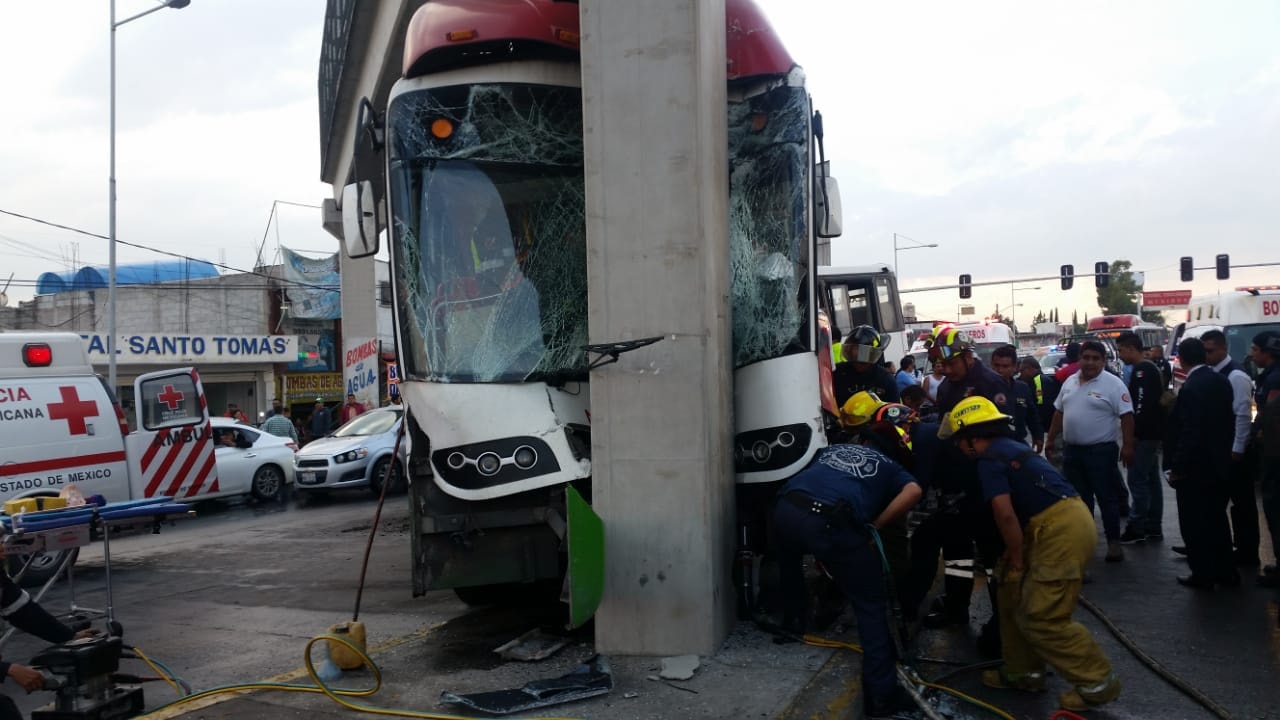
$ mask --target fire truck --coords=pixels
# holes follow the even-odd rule
[[[387,228],[403,399],[410,415],[413,592],[452,587],[465,602],[480,603],[558,590],[567,565],[577,553],[600,553],[590,532],[572,532],[580,497],[589,503],[591,468],[582,100],[577,3],[549,0],[509,3],[428,0],[408,24],[402,72],[383,110],[362,99],[353,183],[343,190],[345,250],[355,258],[376,253],[381,229]],[[730,248],[735,398],[735,474],[744,498],[765,498],[825,445],[824,415],[834,416],[829,324],[815,263],[818,239],[840,235],[838,188],[823,162],[821,117],[813,110],[802,73],[751,0],[729,0],[726,7]],[[372,167],[386,172],[385,188],[370,180]]]

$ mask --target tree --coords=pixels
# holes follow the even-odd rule
[[[1052,316],[1051,321],[1056,324],[1060,322],[1059,314],[1059,310],[1055,307],[1052,312]]]
[[[1136,314],[1138,310],[1137,296],[1141,291],[1136,282],[1131,271],[1132,263],[1127,260],[1116,260],[1110,263],[1110,280],[1107,287],[1097,289],[1097,302],[1104,315]],[[1144,320],[1163,325],[1163,318],[1159,311],[1145,311],[1141,314]]]
[[[1043,310],[1039,310],[1035,316],[1032,321],[1034,324],[1038,324],[1048,322],[1049,320]]]

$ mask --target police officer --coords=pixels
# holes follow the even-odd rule
[[[1061,709],[1084,712],[1117,699],[1121,685],[1101,647],[1082,624],[1071,619],[1086,569],[1098,540],[1093,517],[1070,482],[1031,449],[1007,436],[1011,417],[1002,413],[985,397],[967,398],[952,409],[941,432],[977,462],[985,501],[990,504],[1005,547],[997,571],[1003,666],[983,673],[982,682],[990,687],[1038,692],[1045,688],[1045,663],[1074,686],[1058,696]]]
[[[1031,388],[1035,407],[1038,413],[1041,427],[1046,429],[1050,426],[1054,412],[1054,403],[1058,393],[1059,387],[1056,381],[1051,375],[1044,373],[1039,363],[1035,358],[1028,356],[1022,358],[1019,363],[1019,378]]]
[[[1040,422],[1040,416],[1037,410],[1031,388],[1021,380],[1015,378],[1017,359],[1016,349],[1011,345],[1005,345],[995,349],[991,358],[992,370],[1004,379],[1013,400],[1012,407],[1013,411],[1015,439],[1025,441],[1029,432],[1032,442],[1032,446],[1038,454],[1043,450],[1044,428]]]
[[[899,402],[899,395],[895,379],[880,363],[889,340],[867,324],[855,328],[842,339],[841,350],[844,360],[834,367],[833,382],[837,405],[842,406],[857,392],[865,390],[873,392],[882,400],[889,402]]]
[[[828,446],[820,451],[808,467],[790,479],[782,489],[773,516],[779,552],[788,626],[803,625],[808,601],[801,558],[810,553],[825,567],[853,605],[864,653],[862,680],[865,691],[865,715],[870,718],[887,718],[915,707],[907,692],[897,682],[895,664],[897,659],[888,616],[888,597],[881,555],[872,535],[901,517],[918,502],[921,492],[918,482],[898,463],[874,448],[848,444]]]

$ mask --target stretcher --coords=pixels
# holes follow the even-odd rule
[[[130,529],[158,534],[163,525],[195,514],[188,504],[177,502],[170,495],[152,498],[112,503],[88,503],[84,505],[8,515],[0,514],[0,529],[3,533],[2,543],[6,555],[27,556],[27,562],[13,579],[19,581],[34,557],[42,553],[62,553],[57,570],[34,595],[34,600],[39,603],[51,587],[62,578],[66,578],[70,599],[70,611],[64,618],[71,624],[86,624],[104,616],[110,625],[115,626],[111,574],[110,538]],[[77,606],[75,598],[73,567],[78,553],[74,551],[99,539],[102,541],[105,578],[106,608],[101,610]],[[11,627],[0,638],[0,649],[6,644],[15,631]]]

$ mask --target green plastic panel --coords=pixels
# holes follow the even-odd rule
[[[605,546],[603,521],[573,487],[567,487],[566,492],[570,603],[570,627],[579,627],[591,619],[600,604],[604,588]]]

